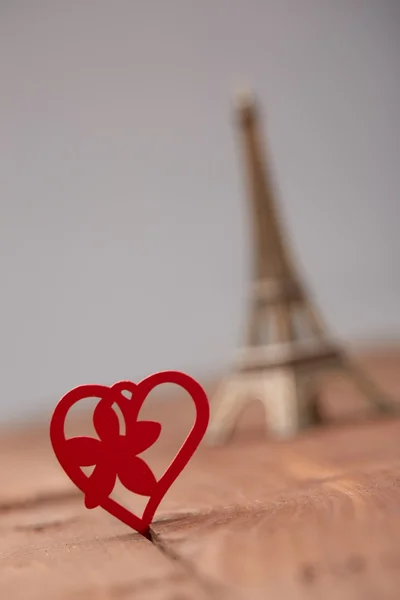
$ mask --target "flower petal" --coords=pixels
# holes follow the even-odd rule
[[[111,404],[109,400],[103,399],[97,404],[93,414],[93,422],[95,429],[101,440],[108,440],[116,438],[119,434],[119,419]]]
[[[146,463],[141,459],[137,457],[131,457],[121,463],[118,468],[118,476],[122,484],[130,491],[137,494],[145,496],[151,496],[155,489],[157,482],[152,472]]]
[[[99,506],[103,501],[107,499],[112,492],[116,481],[116,474],[112,464],[103,460],[98,464],[97,464],[93,472],[88,479],[87,486],[85,493],[85,506],[90,509]]]
[[[66,440],[64,450],[68,460],[80,466],[91,466],[96,464],[101,453],[101,442],[95,438],[85,437],[77,437]]]
[[[126,435],[127,451],[134,454],[138,454],[144,451],[155,443],[161,432],[161,423],[150,421],[137,421],[129,428]]]

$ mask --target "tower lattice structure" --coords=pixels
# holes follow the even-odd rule
[[[208,438],[211,443],[221,443],[228,439],[241,413],[249,402],[256,399],[260,400],[265,408],[267,422],[272,433],[278,437],[291,437],[304,428],[321,422],[318,388],[314,383],[318,372],[329,369],[339,370],[351,378],[377,411],[391,411],[392,405],[359,368],[348,357],[340,345],[333,341],[297,271],[290,248],[280,221],[271,177],[263,156],[258,115],[255,101],[251,94],[245,94],[240,100],[237,111],[239,129],[247,175],[248,195],[253,222],[253,268],[245,340],[231,371],[221,383],[214,400]]]

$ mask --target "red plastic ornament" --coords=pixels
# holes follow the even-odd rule
[[[50,436],[53,449],[63,469],[73,482],[85,495],[85,504],[88,509],[100,506],[114,516],[146,537],[150,537],[149,528],[156,510],[169,488],[189,461],[207,430],[209,419],[209,403],[203,388],[191,377],[178,371],[164,371],[152,375],[137,384],[127,381],[119,382],[110,387],[102,385],[85,385],[79,386],[68,392],[58,403],[52,417],[50,427]],[[138,414],[148,394],[156,387],[165,383],[173,383],[185,389],[192,398],[196,409],[196,418],[193,426],[182,446],[161,478],[157,481],[152,471],[143,459],[137,456],[156,442],[161,432],[161,424],[151,421],[138,421]],[[71,407],[80,401],[92,397],[100,398],[93,414],[93,425],[100,439],[86,437],[65,438],[64,428],[66,417]],[[113,490],[117,477],[130,492],[149,497],[142,518],[138,517],[109,497]],[[121,435],[118,416],[112,407],[114,403],[119,407],[125,421],[125,434]],[[81,468],[85,466],[95,466],[90,476],[85,475]],[[131,393],[130,400],[123,394],[124,390]]]

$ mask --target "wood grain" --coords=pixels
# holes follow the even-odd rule
[[[371,420],[335,422],[320,430],[310,431],[290,442],[280,443],[266,439],[258,405],[250,408],[230,445],[213,449],[203,444],[165,498],[155,517],[153,545],[99,509],[88,511],[84,508],[81,493],[74,488],[58,465],[49,445],[47,426],[34,426],[0,434],[0,598],[13,600],[206,599],[255,600],[269,598],[276,600],[315,599],[397,600],[400,596],[400,420]],[[190,405],[180,395],[168,402],[151,401],[143,407],[143,416],[161,421],[164,429],[159,443],[144,456],[156,473],[160,474],[182,441],[194,415]],[[400,398],[400,351],[364,357],[363,362],[386,390]],[[351,392],[331,382],[326,384],[326,412],[336,418],[367,414],[358,398]],[[140,499],[118,492],[118,500],[141,511]],[[75,432],[87,431],[88,419],[80,416],[70,425]]]

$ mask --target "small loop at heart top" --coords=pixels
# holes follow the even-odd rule
[[[82,385],[70,391],[60,400],[53,414],[50,427],[50,437],[53,448],[58,460],[66,473],[75,484],[85,495],[85,504],[88,509],[100,506],[138,532],[145,534],[164,495],[190,459],[205,434],[209,419],[209,406],[207,397],[202,387],[192,377],[177,371],[165,371],[151,375],[138,384],[128,381],[118,382],[111,387],[100,385]],[[196,417],[192,428],[177,454],[163,475],[158,481],[144,460],[137,455],[143,452],[157,441],[161,432],[161,425],[154,421],[138,421],[139,411],[148,395],[154,388],[165,383],[173,383],[185,389],[192,398],[196,409]],[[79,437],[66,439],[64,429],[66,416],[73,405],[80,401],[92,397],[100,398],[93,413],[93,425],[99,438]],[[109,497],[113,490],[117,477],[127,490],[149,498],[142,517],[138,517]],[[118,415],[113,408],[114,403],[119,407],[125,422],[125,433],[121,433]],[[90,476],[84,474],[81,467],[95,466]]]

